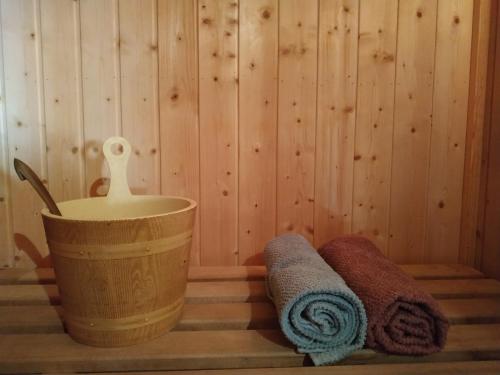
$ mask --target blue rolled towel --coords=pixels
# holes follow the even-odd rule
[[[354,351],[363,347],[366,335],[367,320],[363,304],[347,286],[344,281],[321,257],[305,238],[296,234],[286,234],[275,238],[266,245],[264,253],[267,270],[267,278],[266,282],[268,293],[275,305],[282,331],[289,340],[298,347],[299,352],[308,354],[315,365],[331,364],[342,359]]]

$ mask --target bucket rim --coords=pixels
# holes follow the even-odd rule
[[[198,203],[194,200],[183,196],[159,195],[133,195],[131,199],[147,197],[149,199],[153,198],[170,199],[177,199],[189,202],[188,206],[181,209],[152,215],[148,215],[106,219],[107,218],[94,218],[90,219],[84,218],[78,218],[55,215],[53,214],[45,207],[40,211],[42,216],[52,220],[57,220],[69,222],[84,222],[88,223],[95,222],[123,222],[137,220],[145,220],[155,218],[170,216],[191,210],[197,207]],[[106,199],[106,196],[102,197],[92,197],[69,200],[58,202],[58,203],[64,203],[80,201],[86,201],[100,199]]]

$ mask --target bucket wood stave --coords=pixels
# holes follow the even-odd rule
[[[183,308],[196,206],[195,202],[187,198],[156,196],[140,196],[123,194],[124,188],[115,187],[116,196],[83,199],[58,203],[63,216],[52,215],[46,210],[42,211],[43,223],[60,293],[65,323],[68,332],[76,341],[95,346],[125,346],[149,340],[170,330],[179,320]],[[111,185],[117,174],[107,155],[111,170]],[[114,138],[107,144],[127,142],[119,138]]]

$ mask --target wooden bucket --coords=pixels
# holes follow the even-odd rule
[[[177,323],[183,309],[196,204],[190,199],[178,197],[131,195],[127,182],[126,169],[131,147],[125,139],[113,136],[104,143],[103,150],[111,170],[110,188],[107,197],[81,199],[57,203],[63,216],[56,216],[43,209],[42,214],[45,231],[63,307],[64,320],[68,333],[77,341],[88,345],[109,347],[130,345],[151,339],[167,332]],[[121,145],[122,153],[116,156],[110,148],[115,144]]]

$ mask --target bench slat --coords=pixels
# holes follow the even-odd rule
[[[94,348],[73,342],[67,335],[60,334],[18,335],[0,335],[0,373],[82,371],[127,371],[174,370],[269,367],[291,367],[302,366],[305,361],[305,356],[296,352],[278,330],[243,330],[239,331],[174,331],[155,340],[131,347],[117,348]],[[344,364],[364,363],[368,364],[381,363],[462,361],[474,359],[492,360],[500,359],[500,323],[490,325],[457,325],[450,328],[447,345],[443,352],[424,357],[391,356],[369,350],[360,350],[345,360]]]
[[[231,330],[278,328],[274,307],[271,303],[261,302],[253,303],[188,304],[186,304],[183,315],[175,330]],[[61,308],[57,306],[41,306],[0,306],[0,333],[7,334],[34,333],[62,333],[63,329],[60,316]],[[472,302],[468,299],[439,300],[445,314],[452,324],[473,324],[500,323],[500,299],[479,299]]]
[[[260,280],[264,278],[266,271],[265,266],[250,266],[224,267],[208,266],[206,267],[194,267],[190,268],[188,277],[190,281],[212,281],[235,280]],[[402,270],[417,279],[462,279],[482,278],[485,276],[481,272],[470,267],[458,264],[418,264],[414,265],[401,265]],[[15,284],[50,284],[55,282],[54,272],[52,268],[39,268],[34,270],[20,269],[4,269],[0,270],[0,285]]]
[[[465,362],[425,363],[387,364],[356,366],[348,365],[341,365],[317,367],[273,368],[243,369],[215,370],[200,370],[182,371],[154,372],[154,375],[211,375],[223,374],[246,375],[353,375],[372,375],[376,374],[393,375],[420,375],[424,374],[441,375],[496,375],[500,374],[500,361],[487,361]],[[103,373],[94,375],[153,375],[151,372],[114,372],[112,373]]]
[[[254,302],[267,300],[264,281],[208,281],[206,282],[190,282],[187,287],[186,298],[188,303],[210,303],[233,302]],[[440,299],[455,298],[489,298],[500,297],[500,282],[492,279],[462,279],[458,280],[418,280],[417,283],[436,298]],[[0,305],[24,305],[55,304],[59,303],[59,294],[57,288],[53,283],[43,285],[0,285]]]

